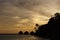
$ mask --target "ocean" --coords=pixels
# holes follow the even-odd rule
[[[30,35],[0,35],[0,40],[48,40],[50,39],[40,38],[42,37],[37,37]]]

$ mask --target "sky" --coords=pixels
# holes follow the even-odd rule
[[[34,31],[35,29],[33,28],[37,27],[34,25],[37,23],[40,25],[46,24],[49,20],[50,17],[51,19],[52,15],[53,17],[56,12],[60,12],[60,0],[0,0],[0,33],[18,33],[19,31],[23,31],[23,32],[27,31],[31,32],[29,31]]]

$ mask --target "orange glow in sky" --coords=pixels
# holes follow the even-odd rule
[[[49,20],[49,17],[50,19],[53,15],[54,17],[54,13],[59,12],[60,12],[60,0],[44,0],[46,1],[42,0],[0,0],[0,33],[17,33],[22,30],[23,32],[26,31],[30,31],[28,32],[36,30],[33,28],[37,26],[34,25],[37,23],[40,25],[46,24]]]

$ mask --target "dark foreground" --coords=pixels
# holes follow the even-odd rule
[[[0,35],[0,40],[50,40],[48,39],[37,37],[30,35]]]

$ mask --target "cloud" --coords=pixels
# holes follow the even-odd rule
[[[59,12],[60,12],[60,1],[58,0],[0,0],[0,27],[1,29],[0,30],[6,29],[5,30],[9,28],[9,31],[11,29],[15,30],[19,31],[20,29],[23,30],[23,29],[26,30],[28,29],[24,29],[28,27],[29,30],[31,28],[32,29],[36,26],[33,24],[37,23],[42,24],[40,25],[47,23],[47,22],[51,16],[53,16],[54,13]],[[17,29],[18,29],[19,30],[17,30]]]

